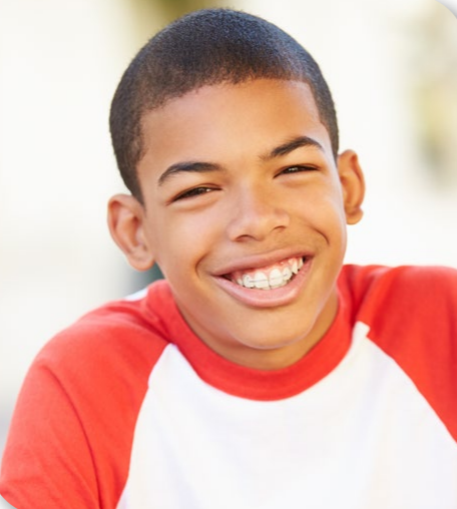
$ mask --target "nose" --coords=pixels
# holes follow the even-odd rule
[[[233,200],[231,208],[231,219],[228,224],[227,233],[231,241],[241,241],[250,239],[260,241],[264,240],[273,232],[286,228],[290,220],[289,215],[285,209],[285,203],[280,200],[270,191],[253,186],[238,191]]]

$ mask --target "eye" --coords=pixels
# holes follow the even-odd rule
[[[208,193],[215,190],[214,188],[201,186],[202,187],[199,187],[193,188],[182,193],[177,196],[173,199],[173,201],[177,201],[195,197]]]
[[[280,174],[289,174],[305,172],[314,171],[318,168],[308,165],[296,165],[294,166],[290,166],[281,171]]]

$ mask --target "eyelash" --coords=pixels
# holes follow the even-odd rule
[[[173,199],[173,201],[177,201],[195,197],[217,190],[211,187],[200,186],[191,189],[180,194]],[[280,171],[279,175],[286,174],[291,174],[304,172],[315,171],[317,168],[313,166],[296,165],[290,166]]]
[[[281,171],[279,174],[290,174],[304,172],[315,171],[317,168],[313,166],[295,165],[294,166],[290,166]]]
[[[178,201],[182,199],[190,198],[205,194],[207,193],[215,190],[214,188],[201,186],[189,190],[182,193],[175,197],[173,201]]]

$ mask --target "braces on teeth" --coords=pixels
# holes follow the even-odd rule
[[[303,259],[299,258],[293,258],[281,263],[282,267],[275,267],[269,270],[257,270],[248,272],[243,275],[238,275],[234,280],[237,284],[246,288],[266,290],[275,289],[286,285],[298,272],[303,265]]]

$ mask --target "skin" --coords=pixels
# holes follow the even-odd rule
[[[225,358],[241,365],[267,370],[284,368],[299,360],[320,340],[332,323],[338,308],[336,283],[346,248],[346,225],[360,221],[364,187],[363,176],[355,152],[347,151],[334,160],[327,130],[320,120],[315,102],[308,86],[301,82],[257,79],[237,85],[225,84],[202,87],[147,113],[143,119],[144,155],[137,168],[145,204],[128,195],[116,195],[109,202],[109,224],[112,236],[135,269],[145,270],[157,262],[168,280],[180,311],[190,327],[208,346]],[[277,290],[250,290],[229,281],[232,271],[265,267],[291,257],[305,257],[304,269],[287,285]]]

